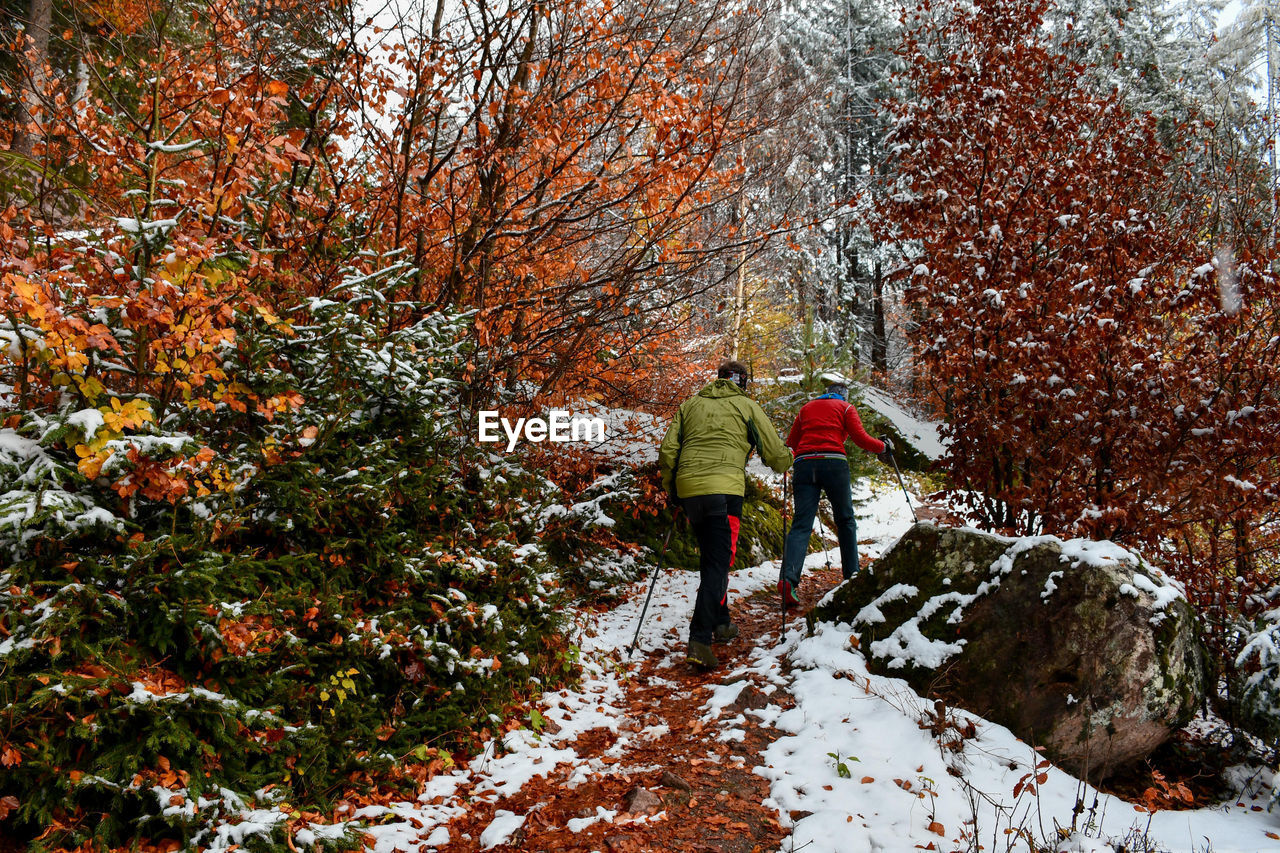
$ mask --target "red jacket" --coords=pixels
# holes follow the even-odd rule
[[[824,395],[805,404],[797,415],[785,443],[793,450],[797,458],[808,453],[844,453],[845,439],[850,438],[861,449],[874,454],[884,452],[884,443],[865,432],[859,416],[853,406],[837,397]]]

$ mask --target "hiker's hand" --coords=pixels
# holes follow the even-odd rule
[[[886,436],[880,438],[884,445],[884,449],[879,453],[875,455],[883,464],[891,466],[894,464],[892,455],[893,445],[890,439]]]

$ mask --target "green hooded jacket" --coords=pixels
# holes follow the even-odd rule
[[[744,393],[732,379],[717,379],[681,404],[661,443],[659,457],[663,489],[682,498],[711,494],[745,495],[745,465],[751,449],[756,449],[765,463],[779,473],[786,471],[792,463],[792,454],[780,439],[773,425],[758,404]]]

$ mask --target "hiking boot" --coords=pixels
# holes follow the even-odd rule
[[[704,669],[714,669],[720,664],[710,645],[690,640],[688,646],[686,662]]]
[[[777,588],[782,600],[783,607],[789,610],[798,607],[801,603],[795,590],[795,585],[787,579],[780,579],[777,584]]]
[[[730,622],[729,624],[721,625],[715,627],[713,633],[713,642],[726,642],[736,638],[739,634],[739,628]]]

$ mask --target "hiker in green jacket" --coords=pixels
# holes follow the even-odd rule
[[[719,665],[710,643],[732,639],[739,631],[731,622],[727,601],[729,573],[735,554],[745,490],[745,464],[752,449],[759,452],[764,462],[780,474],[789,468],[793,457],[758,404],[744,393],[749,371],[738,361],[726,361],[718,368],[717,379],[681,404],[661,443],[659,458],[663,489],[682,506],[691,523],[699,545],[701,578],[690,626],[687,661],[708,669]]]

